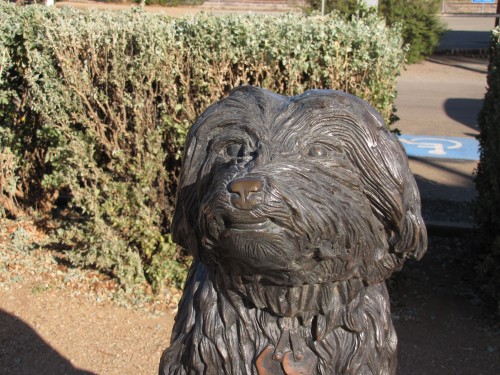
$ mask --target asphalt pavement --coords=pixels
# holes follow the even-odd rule
[[[478,160],[446,159],[439,155],[457,147],[457,140],[474,143],[479,131],[477,124],[477,116],[482,107],[484,96],[486,92],[487,58],[487,51],[489,44],[489,32],[494,26],[494,17],[442,17],[450,29],[444,36],[436,54],[424,62],[407,66],[398,81],[398,97],[396,101],[397,115],[401,118],[395,125],[404,135],[413,136],[415,149],[429,151],[429,155],[423,157],[410,155],[410,166],[417,180],[422,197],[424,217],[430,229],[447,230],[465,230],[473,227],[472,201],[477,197],[474,181],[474,173],[477,167]]]

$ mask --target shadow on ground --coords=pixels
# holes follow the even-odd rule
[[[445,33],[442,38],[437,52],[449,50],[461,50],[465,49],[470,50],[475,50],[486,49],[489,47],[490,39],[490,32],[486,31],[453,30],[450,30]],[[492,27],[493,29],[493,22]]]
[[[487,310],[476,293],[470,282],[475,276],[475,271],[472,266],[472,239],[467,235],[443,236],[431,235],[428,252],[420,262],[408,262],[402,272],[394,276],[388,283],[391,295],[394,324],[399,338],[398,355],[398,375],[498,375],[500,371],[500,324],[493,316],[487,315]]]
[[[40,337],[35,331],[22,321],[14,316],[0,309],[0,362],[3,366],[0,369],[0,374],[11,375],[57,375],[61,374],[70,375],[95,375],[94,373],[77,369],[65,358],[63,357]],[[71,329],[68,329],[67,334],[71,334]]]
[[[455,207],[455,202],[472,202],[477,196],[474,180],[475,171],[477,167],[477,162],[473,161],[461,161],[441,159],[421,158],[409,158],[411,167],[415,177],[422,199],[424,206],[429,206],[426,201],[442,200],[447,201],[450,209],[447,213],[451,216],[449,221],[460,221],[453,215]]]
[[[425,59],[430,62],[442,65],[463,69],[469,71],[485,74],[487,74],[488,70],[488,60],[487,55],[483,56],[466,56],[456,55],[450,54],[451,51],[443,51]]]
[[[462,98],[448,98],[444,104],[444,108],[445,112],[448,116],[454,120],[463,124],[475,130],[478,130],[477,121],[477,115],[483,107],[483,100],[476,99]]]

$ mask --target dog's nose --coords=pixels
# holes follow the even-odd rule
[[[249,210],[254,208],[262,202],[263,198],[262,194],[257,194],[263,190],[264,184],[262,180],[258,178],[248,177],[236,179],[230,182],[228,186],[228,190],[232,193],[231,197],[231,201],[232,205],[240,209]]]

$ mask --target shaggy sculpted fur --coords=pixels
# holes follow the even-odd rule
[[[170,346],[161,357],[160,374],[363,374],[379,375],[395,373],[397,338],[391,321],[389,300],[384,280],[400,269],[407,258],[420,258],[426,250],[427,238],[420,210],[420,198],[403,149],[395,137],[388,132],[380,115],[362,99],[337,91],[314,90],[295,97],[280,96],[258,88],[247,86],[234,89],[229,96],[208,108],[192,127],[188,136],[173,226],[174,240],[192,254],[194,258],[177,315]]]

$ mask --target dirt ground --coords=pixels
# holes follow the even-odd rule
[[[50,252],[44,245],[48,237],[36,229],[30,221],[10,221],[0,219],[0,374],[24,375],[46,374],[50,375],[69,374],[155,374],[162,350],[167,347],[176,306],[179,298],[178,292],[166,291],[156,298],[144,290],[144,295],[125,296],[114,280],[95,271],[74,269],[67,266],[56,252]]]
[[[404,269],[389,282],[392,304],[392,313],[399,340],[398,374],[403,375],[500,375],[500,323],[497,316],[488,315],[488,311],[469,281],[475,277],[475,272],[469,265],[472,252],[470,234],[449,236],[430,235],[428,252],[420,262],[408,262]]]
[[[96,304],[83,297],[72,296],[67,292],[59,290],[37,290],[37,284],[30,281],[25,282],[0,290],[0,374],[29,374],[155,374],[161,353],[168,344],[169,334],[172,324],[173,314],[169,311],[161,315],[154,315],[117,306],[111,302]]]
[[[71,269],[57,261],[46,251],[22,245],[20,238],[29,243],[36,241],[37,231],[31,227],[3,221],[0,225],[0,374],[10,375],[61,374],[156,374],[161,351],[167,347],[175,313],[175,298],[169,293],[155,300],[138,303],[133,307],[120,306],[116,288],[112,281],[94,272]],[[475,274],[466,266],[470,254],[470,239],[466,234],[451,237],[431,235],[428,253],[421,262],[409,262],[401,273],[389,281],[394,322],[399,338],[399,375],[500,375],[500,324],[487,310],[467,280]]]

